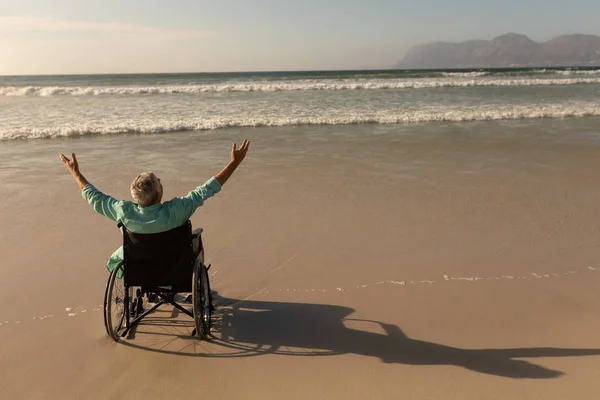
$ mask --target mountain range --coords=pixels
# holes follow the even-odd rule
[[[539,43],[534,41],[522,34],[508,33],[489,40],[471,40],[459,43],[441,42],[430,43],[416,46],[409,50],[396,67],[400,69],[434,69],[467,68],[520,67],[549,67],[600,66],[600,36],[579,34],[559,36],[551,40]]]

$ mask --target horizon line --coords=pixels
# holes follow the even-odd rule
[[[220,71],[172,72],[104,72],[82,73],[65,73],[55,74],[51,73],[33,74],[0,74],[1,78],[20,77],[50,77],[54,76],[58,77],[77,76],[100,76],[123,75],[180,75],[217,74],[227,75],[228,74],[265,74],[288,73],[351,72],[369,72],[392,71],[420,72],[425,71],[435,72],[440,71],[471,71],[494,70],[516,70],[539,69],[547,69],[556,70],[577,68],[578,69],[593,69],[600,68],[600,65],[594,65],[546,66],[541,65],[535,66],[491,67],[475,67],[453,68],[383,68],[351,69],[316,69],[298,70],[294,69],[276,70],[254,70],[244,71],[240,70]]]

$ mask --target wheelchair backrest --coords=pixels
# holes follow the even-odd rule
[[[195,260],[193,248],[191,222],[187,221],[184,225],[165,232],[150,234],[139,234],[131,232],[123,226],[123,244],[125,269],[124,273],[125,285],[150,287],[171,286],[173,291],[182,292],[190,292],[191,288],[193,268]]]

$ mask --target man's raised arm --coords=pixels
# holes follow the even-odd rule
[[[60,159],[70,172],[82,193],[82,195],[87,202],[93,207],[96,212],[112,220],[117,221],[119,218],[119,206],[120,202],[110,196],[104,194],[98,190],[86,180],[86,178],[80,173],[78,163],[75,154],[72,152],[72,160],[70,160],[63,154],[60,155]]]
[[[242,144],[239,149],[236,149],[236,145],[234,142],[232,145],[231,156],[231,160],[225,168],[215,175],[215,179],[222,185],[227,181],[246,156],[250,142],[249,140],[244,140]]]
[[[60,158],[63,163],[68,169],[75,180],[80,190],[82,190],[89,183],[81,173],[80,174],[78,163],[76,158],[75,153],[72,153],[72,161],[63,154],[60,154]]]

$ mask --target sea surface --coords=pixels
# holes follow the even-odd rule
[[[0,76],[0,141],[16,139],[37,139],[97,135],[144,134],[166,134],[183,131],[214,132],[233,128],[344,125],[368,125],[372,128],[361,130],[367,136],[374,125],[435,127],[442,123],[477,121],[532,120],[581,119],[600,115],[600,68],[562,69],[511,69],[420,71],[413,70],[213,73],[116,75]]]

